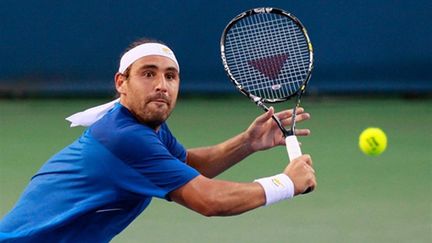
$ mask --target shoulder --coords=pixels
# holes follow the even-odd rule
[[[120,105],[113,110],[92,126],[89,129],[91,136],[117,157],[126,162],[136,162],[148,158],[160,156],[164,157],[168,152],[165,142],[165,139],[161,137],[160,132],[169,137],[171,136],[168,128],[165,123],[162,125],[160,130],[158,133],[151,128],[138,122],[132,114],[124,107]]]
[[[129,110],[122,105],[118,104],[114,109],[107,114],[101,119],[89,128],[91,135],[97,140],[105,144],[111,141],[122,139],[123,141],[128,140],[133,140],[145,136],[156,137],[155,132],[149,127],[139,123]]]

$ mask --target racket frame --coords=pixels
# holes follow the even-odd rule
[[[273,115],[272,118],[275,121],[285,137],[295,135],[295,127],[296,111],[300,104],[302,96],[310,79],[313,68],[314,57],[313,56],[313,49],[307,30],[297,17],[281,9],[269,7],[263,7],[261,8],[256,8],[248,10],[238,15],[228,23],[223,32],[220,42],[220,47],[222,62],[225,70],[229,78],[239,91],[246,96],[265,111],[267,112],[269,108],[266,104],[278,103],[286,101],[295,96],[296,96],[296,103],[293,109],[291,128],[288,130],[284,127],[280,119]],[[243,86],[235,79],[230,70],[225,53],[225,41],[228,31],[239,21],[250,16],[264,13],[268,13],[281,15],[290,18],[299,28],[302,32],[306,40],[309,52],[309,64],[307,74],[305,79],[298,90],[291,95],[281,98],[266,99],[252,94],[243,88]]]

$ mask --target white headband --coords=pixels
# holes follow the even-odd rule
[[[155,55],[163,56],[169,58],[175,62],[177,66],[178,71],[179,69],[179,65],[175,56],[172,50],[168,47],[162,44],[156,43],[146,43],[135,47],[125,53],[121,58],[118,72],[122,73],[132,64],[139,59],[146,56]]]

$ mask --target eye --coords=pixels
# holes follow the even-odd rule
[[[178,76],[174,73],[167,73],[165,76],[167,80],[175,80],[177,77]]]
[[[139,76],[146,78],[151,78],[155,76],[155,72],[154,72],[150,70],[143,70],[143,71],[139,73]]]

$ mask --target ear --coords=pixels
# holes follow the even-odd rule
[[[120,73],[116,73],[114,78],[115,84],[116,89],[119,94],[124,94],[126,91],[126,77]]]

